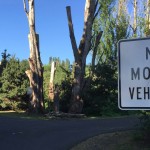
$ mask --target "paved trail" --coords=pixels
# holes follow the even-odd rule
[[[128,129],[135,128],[135,125],[140,121],[135,117],[116,118],[110,119],[87,119],[81,120],[83,119],[75,120],[50,120],[46,121],[42,120],[30,120],[17,118],[1,117],[0,118],[0,149],[3,150],[68,150],[76,144],[86,139],[99,134],[103,133],[116,131],[120,130],[124,130]]]

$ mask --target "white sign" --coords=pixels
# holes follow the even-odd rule
[[[145,109],[145,110],[150,109],[150,38],[139,38],[141,39],[121,40],[119,41],[118,46],[118,66],[119,71],[118,84],[119,82],[118,89],[119,89],[118,100],[119,108],[121,109],[128,110],[132,109],[136,110],[140,110]]]

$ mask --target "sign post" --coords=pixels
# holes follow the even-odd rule
[[[139,39],[124,40],[120,40],[118,43],[118,75],[118,102],[119,108],[123,110],[146,110],[150,109],[150,38],[137,38]]]

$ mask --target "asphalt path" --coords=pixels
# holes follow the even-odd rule
[[[82,141],[94,136],[104,133],[112,132],[116,131],[125,130],[136,128],[136,126],[139,122],[139,120],[135,117],[114,118],[108,119],[81,119],[59,120],[30,120],[18,118],[4,117],[0,117],[0,150],[70,150],[73,146]]]

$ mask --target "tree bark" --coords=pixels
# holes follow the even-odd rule
[[[50,79],[49,88],[49,97],[52,102],[53,102],[54,98],[54,79],[56,67],[56,63],[53,61],[52,60],[51,67]]]
[[[123,16],[121,15],[125,13],[126,15],[127,10],[126,5],[127,7],[127,0],[119,0],[118,5],[118,17]]]
[[[147,0],[146,13],[146,19],[148,22],[149,24],[150,18],[150,14],[149,16],[150,8],[150,0]]]
[[[68,22],[69,29],[71,42],[75,60],[75,65],[74,78],[72,92],[72,99],[71,106],[69,112],[72,113],[81,113],[83,105],[83,102],[81,98],[81,93],[83,89],[84,83],[85,82],[84,79],[86,62],[86,58],[91,48],[92,29],[92,27],[95,15],[97,2],[96,0],[86,0],[85,6],[84,17],[84,27],[82,37],[78,49],[77,47],[73,26],[71,14],[71,10],[70,6],[66,7],[67,12]]]
[[[95,61],[97,53],[97,48],[100,42],[101,36],[102,38],[103,31],[100,31],[96,37],[96,38],[93,50],[92,61],[92,68],[91,72],[92,70],[91,75],[92,77],[94,70],[95,72]]]
[[[39,113],[43,112],[44,105],[43,90],[43,69],[41,60],[40,56],[39,43],[39,36],[40,35],[36,34],[35,27],[35,15],[34,4],[34,0],[28,0],[28,2],[29,10],[26,9],[26,2],[27,1],[23,0],[24,4],[24,9],[28,19],[29,27],[29,35],[28,35],[30,51],[29,63],[30,69],[30,76],[28,75],[30,81],[30,85],[32,89],[33,93],[32,91],[31,109],[32,112]]]
[[[146,28],[145,33],[147,37],[150,36],[150,0],[147,0],[146,11],[146,21],[145,19],[146,24]]]
[[[133,6],[133,14],[134,18],[133,23],[133,27],[131,24],[130,27],[132,28],[133,32],[133,37],[136,37],[137,27],[137,0],[134,0],[133,4],[132,2]]]
[[[133,30],[133,34],[136,35],[137,27],[137,0],[134,0],[134,17]]]

